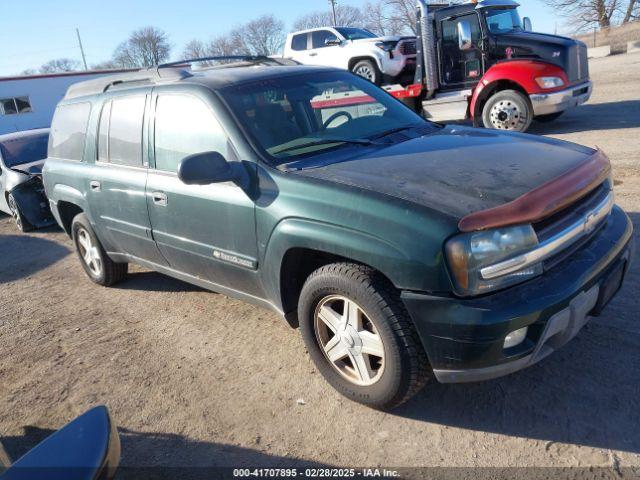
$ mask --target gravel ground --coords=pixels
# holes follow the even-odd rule
[[[640,263],[635,262],[623,290],[599,318],[591,322],[569,345],[536,366],[502,379],[471,385],[430,385],[409,403],[389,414],[375,411],[343,399],[326,384],[309,361],[300,336],[275,314],[134,266],[129,280],[109,290],[88,281],[65,235],[56,228],[19,236],[8,216],[0,217],[0,435],[9,454],[15,458],[42,438],[94,404],[105,403],[121,428],[123,466],[173,466],[306,465],[311,463],[340,466],[573,467],[607,467],[579,470],[586,476],[617,476],[630,466],[640,475]],[[604,148],[613,162],[618,202],[628,211],[640,232],[640,53],[594,60],[590,68],[597,88],[590,103],[549,124],[535,126],[532,132]]]

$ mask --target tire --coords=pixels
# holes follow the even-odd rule
[[[371,60],[360,60],[354,64],[351,70],[353,73],[364,78],[368,80],[372,83],[376,85],[380,85],[382,80],[382,74],[379,69],[375,61]]]
[[[15,199],[10,192],[7,196],[7,201],[11,214],[18,229],[22,232],[28,232],[34,228],[21,212],[17,203]]]
[[[407,401],[426,384],[431,375],[427,358],[414,327],[396,289],[379,273],[368,267],[350,263],[335,263],[321,267],[310,275],[303,286],[299,300],[298,311],[301,333],[310,355],[321,374],[339,393],[352,400],[379,409],[391,409]],[[336,329],[330,328],[323,318],[330,318]],[[357,310],[361,313],[344,316],[345,311]],[[330,361],[330,354],[336,358]]]
[[[125,279],[128,271],[128,263],[117,263],[111,260],[106,253],[94,232],[88,219],[84,213],[80,213],[73,218],[71,229],[72,233],[72,237],[80,262],[86,273],[93,282],[103,286],[110,286]]]
[[[525,132],[529,127],[533,119],[533,110],[529,99],[523,94],[518,91],[512,90],[503,90],[495,94],[488,99],[483,108],[482,115],[483,124],[486,128],[521,132]]]
[[[551,114],[537,116],[536,115],[535,120],[539,122],[546,123],[554,121],[564,114],[564,110],[560,112],[556,112]]]

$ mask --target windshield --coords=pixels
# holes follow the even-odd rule
[[[348,40],[356,40],[370,38],[376,38],[377,36],[373,33],[367,30],[356,28],[352,28],[340,27],[335,29],[344,37]]]
[[[433,125],[428,122],[382,90],[365,80],[349,73],[336,71],[265,79],[254,83],[229,87],[220,91],[240,123],[245,126],[276,165],[323,153],[329,149],[342,148],[360,148],[364,145],[373,146],[381,143],[373,140],[391,131],[404,128]]]
[[[0,145],[0,152],[6,166],[10,168],[18,165],[25,164],[45,159],[47,156],[48,134],[41,134],[32,136],[24,137],[3,141]]]
[[[495,34],[506,33],[516,30],[522,30],[522,23],[517,9],[512,8],[510,9],[491,9],[485,10],[486,19],[490,32]]]

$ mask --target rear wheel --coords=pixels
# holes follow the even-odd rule
[[[33,227],[21,212],[15,199],[10,192],[7,197],[7,201],[11,214],[18,229],[22,232],[26,232],[33,229]]]
[[[361,60],[354,65],[352,69],[353,73],[364,78],[377,85],[381,84],[382,75],[375,62],[371,60]]]
[[[91,280],[99,285],[110,286],[122,280],[126,277],[128,269],[128,263],[116,263],[109,258],[96,236],[85,214],[81,213],[74,218],[72,224],[72,236],[79,258],[84,269]]]
[[[545,123],[551,122],[557,119],[562,115],[563,115],[564,111],[560,111],[562,112],[557,112],[550,114],[544,115],[540,115],[535,117],[535,120],[540,122]]]
[[[298,311],[302,336],[312,359],[324,378],[339,392],[350,399],[377,408],[390,409],[406,401],[424,386],[430,376],[427,359],[414,327],[394,287],[377,272],[365,266],[348,263],[337,263],[324,266],[312,273],[304,284],[300,297]]]
[[[514,90],[504,90],[495,94],[487,100],[483,108],[482,117],[483,123],[486,128],[522,132],[526,131],[529,127],[533,118],[533,111],[529,99],[523,94]]]

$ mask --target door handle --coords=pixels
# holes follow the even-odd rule
[[[158,192],[152,192],[152,196],[154,204],[161,206],[166,206],[167,204],[167,195],[163,192],[156,191]]]
[[[313,52],[308,54],[310,55],[309,56],[313,57],[318,55],[317,53]]]
[[[92,180],[94,181],[90,181],[90,189],[93,191],[97,192],[101,191],[101,183],[98,181]]]

